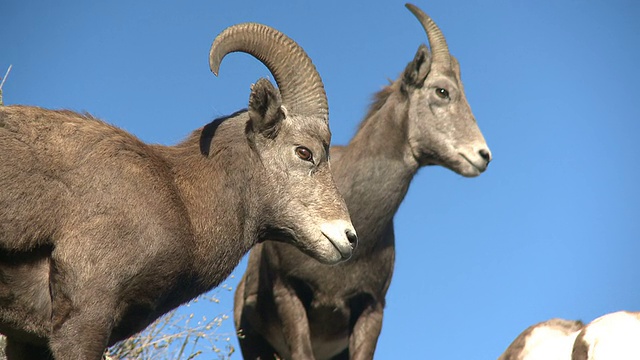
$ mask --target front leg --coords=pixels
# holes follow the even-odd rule
[[[236,290],[234,297],[234,322],[243,359],[248,360],[275,360],[276,351],[268,341],[257,329],[261,321],[260,313],[265,312],[256,310],[257,294],[246,294],[245,289],[247,277],[246,272],[238,284]],[[245,296],[251,297],[247,305]]]
[[[74,238],[69,237],[60,241],[52,253],[49,282],[49,287],[52,304],[49,346],[54,359],[101,360],[108,343],[117,317],[118,301],[120,295],[118,278],[122,276],[123,266],[115,266],[118,262],[114,260],[115,254],[111,254],[92,251],[92,236],[83,236],[85,231],[89,232],[92,228],[83,229],[78,227]],[[129,260],[120,254],[118,259],[123,263],[129,263]],[[116,243],[112,238],[104,237],[100,241]],[[76,244],[83,244],[84,248]]]
[[[274,299],[278,315],[282,325],[282,329],[285,342],[289,350],[291,360],[310,360],[314,359],[311,343],[309,323],[306,311],[301,301],[293,289],[287,286],[280,278],[274,280]],[[284,354],[279,355],[284,356]]]
[[[349,358],[352,360],[368,360],[373,359],[374,352],[376,347],[378,338],[381,332],[383,315],[383,304],[377,301],[371,301],[365,308],[356,321],[349,340]]]
[[[53,280],[51,285],[52,293],[52,328],[49,340],[49,344],[54,359],[100,360],[107,346],[113,326],[113,315],[115,311],[115,307],[110,299],[113,293],[108,287],[96,286],[104,279],[91,279],[93,280],[74,287],[77,291],[69,293],[67,284]]]

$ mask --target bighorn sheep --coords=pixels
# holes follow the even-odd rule
[[[414,5],[406,4],[410,11],[419,19],[427,34],[431,50],[422,44],[400,78],[376,94],[374,102],[355,136],[348,145],[331,149],[333,174],[339,189],[345,198],[354,224],[359,233],[360,245],[350,261],[331,267],[325,266],[287,245],[271,242],[261,243],[250,252],[247,268],[235,292],[234,319],[243,355],[247,359],[271,359],[274,353],[286,359],[328,359],[332,358],[371,359],[381,330],[384,305],[394,266],[394,243],[393,218],[408,189],[411,180],[422,165],[441,165],[467,177],[477,176],[485,170],[491,158],[491,154],[473,116],[463,91],[458,62],[450,54],[442,33],[431,19]]]
[[[640,312],[634,312],[620,311],[605,315],[592,321],[584,327],[577,336],[573,348],[571,360],[599,360],[622,359],[640,359]]]
[[[553,319],[529,327],[514,340],[498,360],[585,360],[640,359],[640,312],[619,311],[602,316],[585,325],[581,322],[559,319]]]
[[[210,66],[216,75],[224,55],[237,51],[249,53],[262,61],[274,75],[279,91],[265,78],[252,85],[248,109],[217,120],[192,133],[185,141],[175,146],[147,145],[128,133],[87,115],[22,106],[0,107],[0,315],[0,333],[7,335],[7,358],[100,359],[106,347],[143,329],[157,317],[219,284],[253,245],[269,238],[291,243],[322,263],[332,264],[349,258],[357,240],[345,204],[334,183],[328,164],[329,135],[327,102],[322,82],[306,52],[284,34],[264,25],[248,23],[229,27],[218,36],[211,47]]]
[[[531,326],[524,331],[514,340],[503,354],[497,360],[566,360],[570,359],[574,342],[580,330],[584,328],[584,324],[580,321],[567,320],[563,319],[551,319]]]

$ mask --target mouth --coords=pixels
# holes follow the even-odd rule
[[[474,169],[477,173],[476,175],[478,175],[483,172],[487,169],[488,163],[484,162],[483,161],[480,165],[476,163],[471,160],[466,156],[462,153],[459,153],[459,155],[467,161]]]
[[[331,237],[324,232],[322,232],[323,236],[328,240],[337,251],[340,255],[342,261],[347,260],[352,256],[352,250],[351,246],[346,247],[342,247],[337,244],[332,237]]]

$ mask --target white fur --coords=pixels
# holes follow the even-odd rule
[[[588,345],[588,360],[635,360],[640,359],[640,314],[621,311],[605,315],[593,321],[583,330],[584,336],[584,340]]]
[[[566,332],[546,326],[535,328],[527,339],[526,344],[522,352],[522,360],[570,360],[574,341],[579,331],[568,334]]]

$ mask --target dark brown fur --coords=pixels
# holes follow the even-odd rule
[[[581,332],[576,338],[573,347],[572,353],[571,360],[588,360],[589,350],[589,344],[584,340],[585,333]]]

